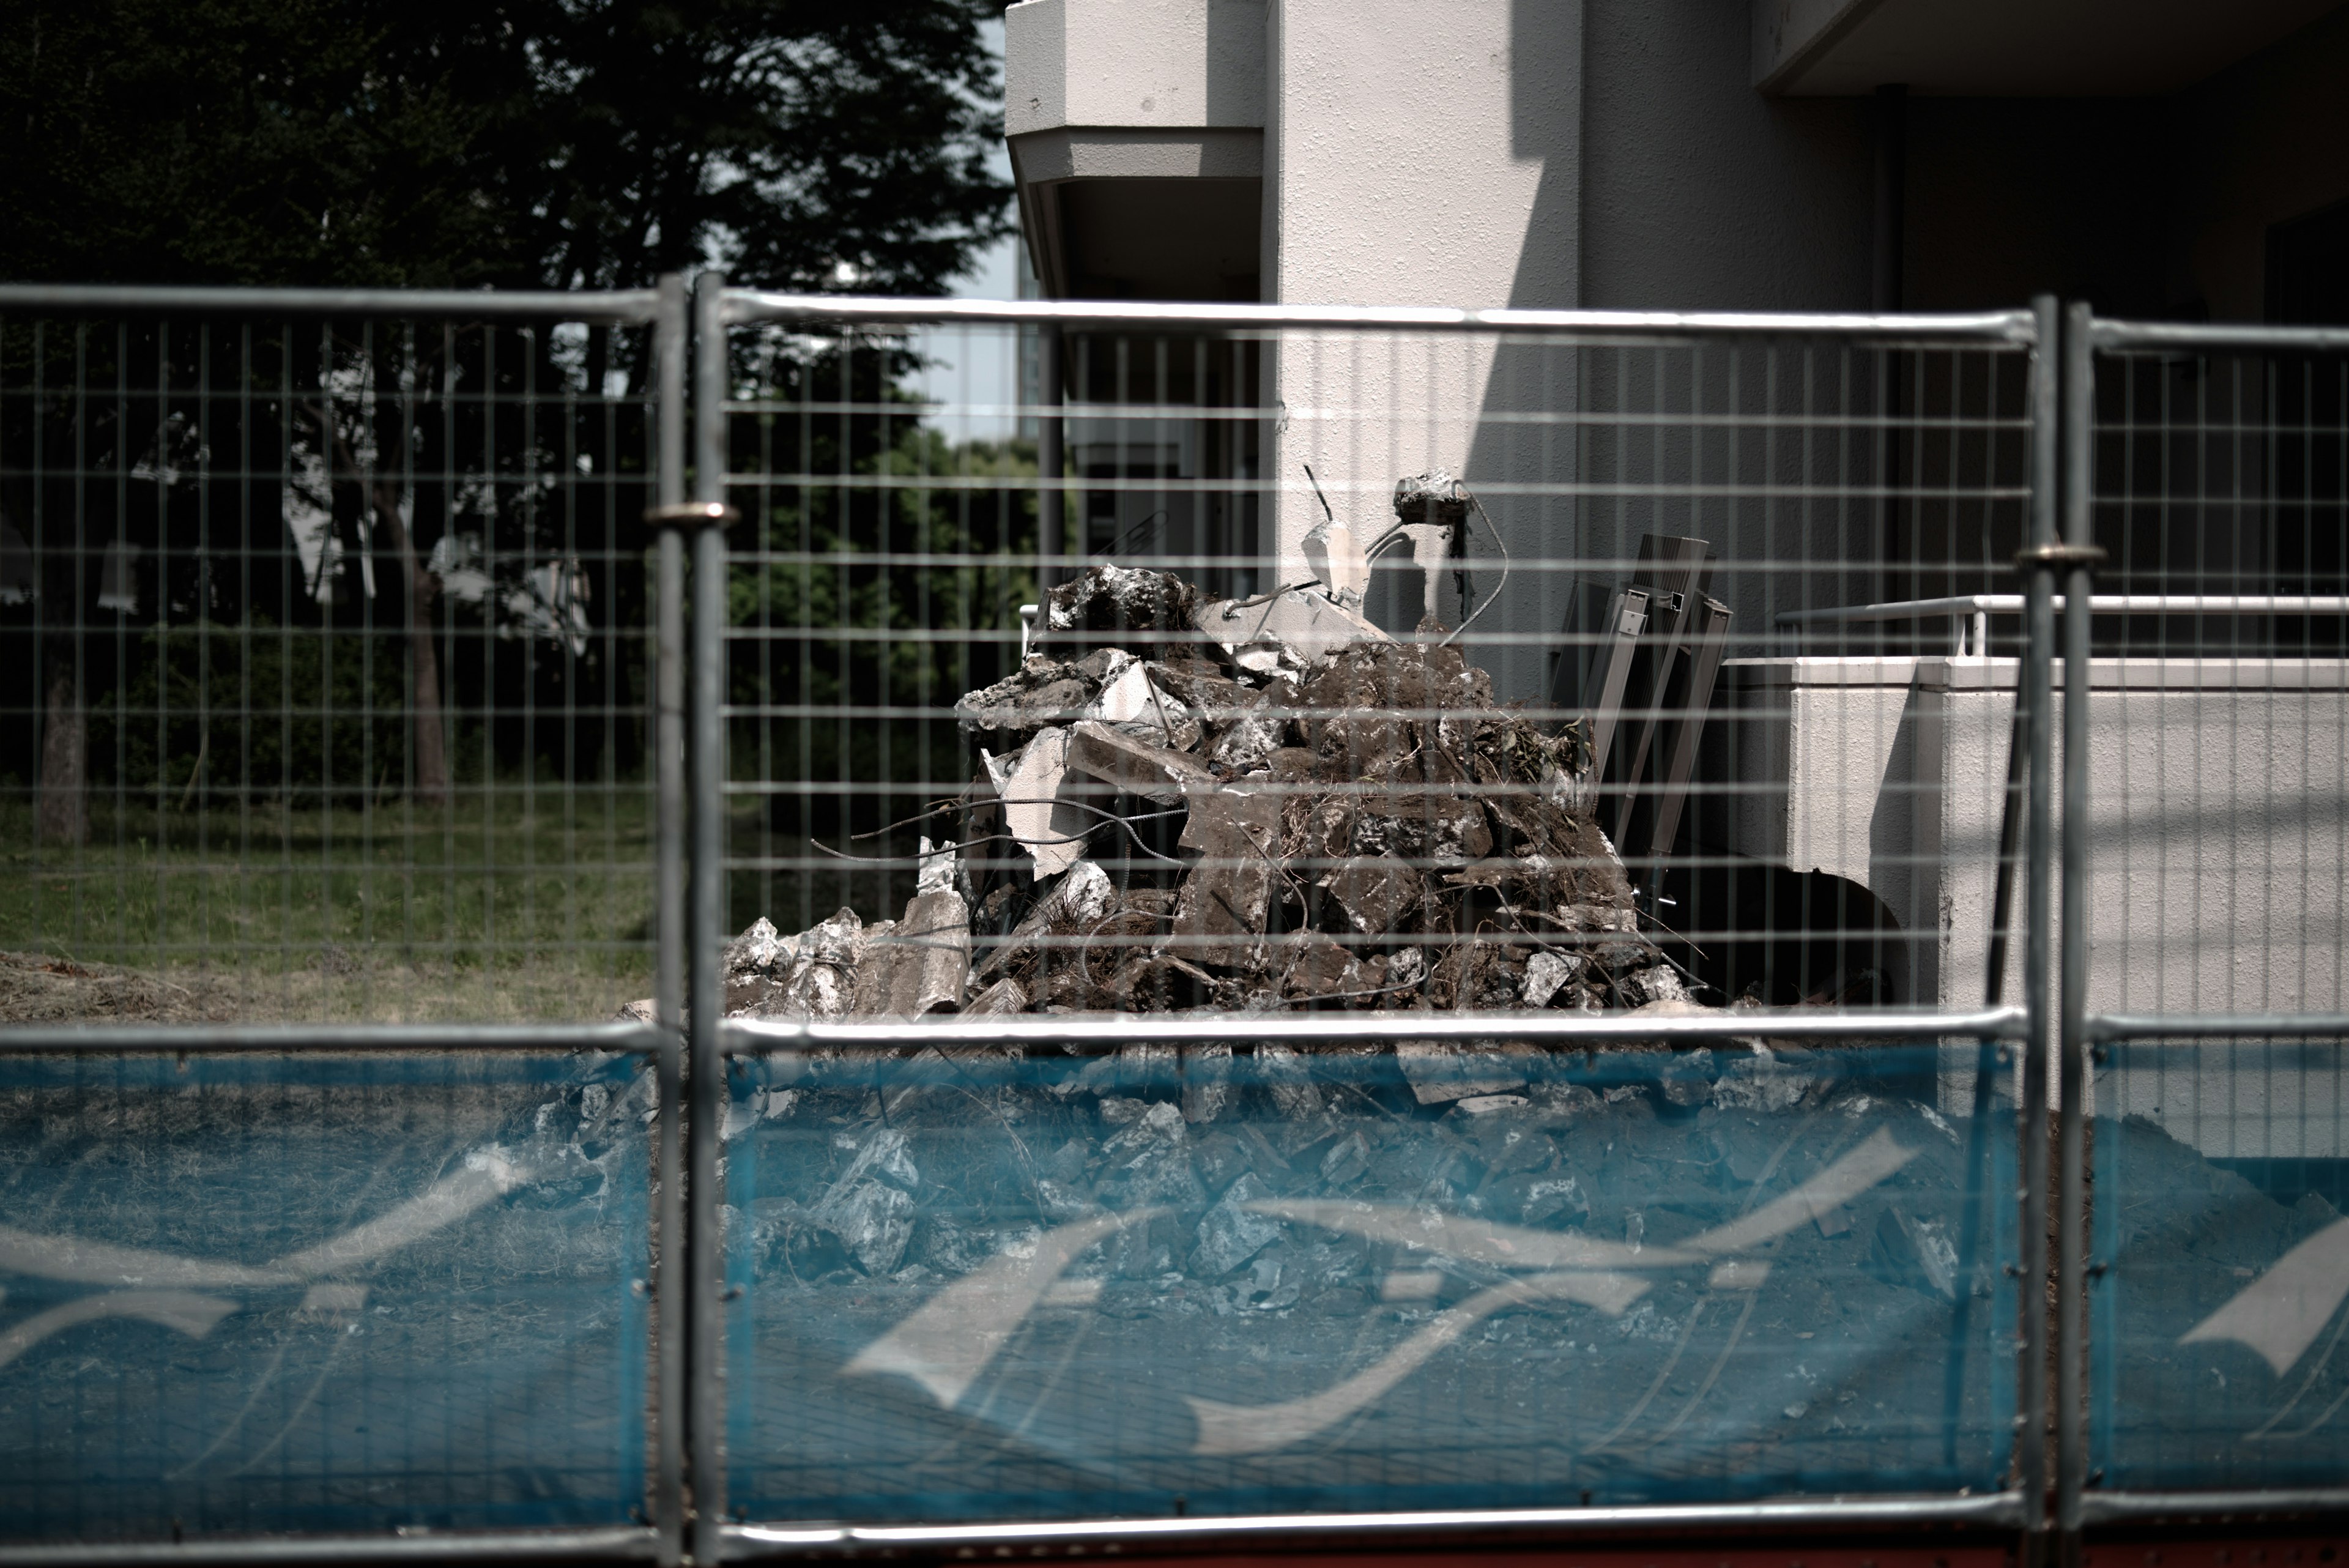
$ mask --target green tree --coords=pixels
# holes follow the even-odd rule
[[[458,7],[405,0],[18,0],[1,7],[0,280],[460,287],[624,287],[712,263],[761,287],[935,293],[1007,224],[1009,189],[988,171],[1000,83],[980,30],[990,0],[485,0]],[[350,458],[360,443],[328,384],[368,385],[376,451],[402,452],[445,369],[436,344],[337,335],[304,395],[259,410],[327,463],[349,504],[369,516],[409,652],[409,700],[418,729],[416,788],[428,798],[446,784],[436,753],[443,674],[430,662],[438,581],[404,514],[429,505]],[[52,733],[78,737],[83,647],[54,636],[90,617],[95,570],[71,569],[65,599],[46,592]],[[542,423],[535,463],[622,478],[643,447],[590,410],[563,441]],[[641,335],[596,329],[574,373],[594,397],[617,369],[641,392],[650,359]],[[47,386],[112,372],[53,332]],[[42,464],[67,472],[75,430],[61,390],[38,438],[68,442]],[[556,384],[554,339],[538,336],[533,386]],[[93,560],[107,535],[67,540],[51,532],[46,546]],[[30,492],[0,477],[0,513],[35,511]],[[107,436],[128,465],[150,438],[125,427]],[[171,384],[203,387],[190,337]],[[43,779],[86,774],[77,758],[43,756]],[[467,472],[471,457],[440,452],[440,472]],[[21,453],[34,436],[11,427],[0,442]],[[239,439],[264,452],[276,444],[248,430]]]
[[[0,9],[0,119],[10,150],[0,161],[0,279],[540,287],[643,286],[659,273],[715,262],[765,287],[931,292],[1005,225],[1008,189],[987,168],[1000,85],[979,29],[987,0],[502,0],[444,7],[393,0],[21,0]]]

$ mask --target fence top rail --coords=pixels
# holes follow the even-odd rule
[[[123,285],[0,284],[0,312],[42,311],[101,315],[185,315],[318,317],[364,315],[414,318],[638,325],[654,322],[659,296],[652,289],[599,292],[222,287]]]
[[[2104,1042],[2147,1039],[2243,1038],[2349,1038],[2349,1013],[2303,1014],[2208,1014],[2089,1015],[2082,1022],[2086,1039]]]
[[[728,323],[792,322],[846,327],[975,324],[1106,327],[1252,330],[1302,328],[1581,335],[1609,338],[1692,338],[1716,336],[1848,337],[1886,344],[2030,346],[2036,338],[2035,318],[2027,311],[1928,315],[1808,314],[1753,312],[1657,312],[1325,305],[1257,305],[1101,300],[1002,300],[792,295],[729,288],[724,307]]]
[[[2089,325],[2088,342],[2093,349],[2240,349],[2334,353],[2349,352],[2349,327],[2200,323],[2170,323],[2095,318]]]
[[[729,1049],[749,1051],[822,1046],[859,1047],[1067,1044],[1118,1045],[1134,1042],[1216,1044],[1241,1039],[1309,1044],[1357,1044],[1433,1041],[1523,1042],[1568,1044],[1628,1040],[1694,1043],[1746,1038],[1858,1042],[2022,1037],[2024,1010],[2010,1006],[1977,1011],[1765,1009],[1682,1016],[1509,1012],[1309,1014],[1020,1015],[1009,1017],[839,1023],[728,1019],[722,1035]]]
[[[2137,594],[2090,596],[2089,607],[2095,614],[2194,614],[2229,616],[2349,614],[2349,596]],[[1934,616],[1982,613],[2006,615],[2023,613],[2028,599],[2021,594],[1976,594],[1906,601],[1781,611],[1775,618],[1781,625],[1818,625],[1899,620]],[[2058,610],[2065,607],[2065,596],[2058,594],[2052,600]]]
[[[657,1025],[628,1021],[583,1023],[460,1024],[457,1023],[358,1024],[74,1025],[70,1023],[0,1027],[0,1055],[67,1053],[185,1052],[193,1053],[272,1053],[458,1050],[506,1051],[598,1050],[607,1052],[652,1052],[671,1036]]]

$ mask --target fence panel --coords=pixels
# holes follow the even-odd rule
[[[2336,1487],[2349,1453],[2336,1347],[2349,1291],[2349,1226],[2342,1223],[2344,969],[2343,902],[2349,688],[2343,638],[2349,597],[2349,334],[2318,329],[2172,327],[2094,320],[2075,308],[2069,344],[2075,428],[2067,503],[2069,541],[2103,553],[2073,567],[2064,630],[2068,701],[2083,705],[2067,759],[2065,872],[2083,885],[2078,915],[2064,925],[2072,1084],[2063,1161],[2082,1178],[2081,1286],[2067,1292],[2065,1358],[2089,1378],[2064,1509],[2075,1523],[2176,1511],[2179,1493],[2269,1493]],[[2094,565],[2092,614],[2073,616]]]
[[[0,1019],[209,1022],[602,1018],[653,992],[649,538],[641,522],[657,469],[652,295],[555,296],[68,289],[13,286],[0,293]]]
[[[721,827],[726,877],[702,886],[697,1046],[724,1147],[725,1308],[702,1353],[727,1365],[725,1506],[740,1550],[816,1540],[818,1519],[919,1531],[966,1521],[1628,1506],[1873,1492],[2014,1512],[2017,1345],[2014,1069],[1987,1042],[2023,1032],[1987,967],[2018,663],[1979,639],[1952,649],[1944,598],[1987,584],[2023,540],[2032,487],[2032,317],[1834,322],[817,301],[704,296],[732,325],[722,383],[703,382],[698,498],[730,508],[724,580],[697,592],[726,746],[698,799]],[[1908,607],[1822,627],[1811,611]]]
[[[683,869],[680,566],[672,538],[657,574],[647,510],[680,499],[684,295],[675,281],[657,294],[530,295],[0,287],[0,826],[10,864],[0,886],[0,1540],[41,1552],[104,1555],[176,1541],[217,1554],[284,1535],[340,1557],[495,1550],[674,1559],[680,1521],[682,1227],[678,1082]]]

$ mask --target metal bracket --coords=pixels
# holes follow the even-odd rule
[[[2094,545],[2054,544],[2026,547],[2017,552],[2013,563],[2019,570],[2027,571],[2043,566],[2060,569],[2068,566],[2098,567],[2108,560],[2107,551]]]
[[[683,526],[730,525],[740,521],[740,514],[737,509],[725,504],[710,502],[677,504],[649,507],[643,512],[643,522],[651,526]]]

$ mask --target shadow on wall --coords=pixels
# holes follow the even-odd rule
[[[1863,107],[1839,100],[1765,99],[1750,87],[1749,9],[1727,0],[1660,9],[1620,0],[1515,0],[1511,24],[1511,157],[1543,162],[1507,304],[1518,307],[1851,308],[1868,300],[1871,152]],[[1464,477],[1491,493],[1489,507],[1513,563],[1508,589],[1467,640],[1506,699],[1545,699],[1557,642],[1568,629],[1580,576],[1610,587],[1625,576],[1641,533],[1692,534],[1711,538],[1726,562],[1757,545],[1782,554],[1865,561],[1876,553],[1874,534],[1782,526],[1763,539],[1738,507],[1626,502],[1588,488],[1598,463],[1626,487],[1725,463],[1785,465],[1781,457],[1692,450],[1686,432],[1637,453],[1625,449],[1620,427],[1578,422],[1645,400],[1652,410],[1727,407],[1738,380],[1757,388],[1769,370],[1753,357],[1737,370],[1724,353],[1697,364],[1633,363],[1651,350],[1588,350],[1516,340],[1495,353]],[[1739,639],[1757,636],[1764,618],[1731,581],[1713,590],[1740,612]],[[1498,545],[1480,530],[1471,547],[1472,567],[1487,582],[1498,579]],[[1837,474],[1854,478],[1848,453]]]

